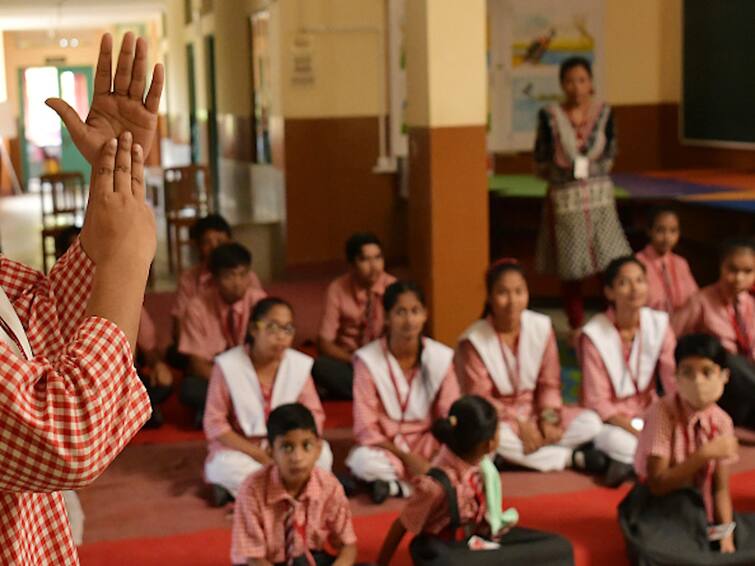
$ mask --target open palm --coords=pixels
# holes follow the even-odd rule
[[[137,41],[130,32],[124,36],[114,77],[112,77],[112,38],[108,33],[102,37],[94,85],[94,94],[86,121],[82,121],[74,109],[60,98],[47,99],[46,103],[58,113],[70,133],[73,142],[90,164],[94,164],[103,145],[108,141],[119,136],[123,131],[130,131],[133,136],[133,142],[142,146],[145,157],[149,154],[156,132],[159,103],[164,81],[164,70],[161,64],[155,66],[151,85],[145,99],[147,60],[147,43],[140,37]]]

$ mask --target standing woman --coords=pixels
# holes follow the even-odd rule
[[[615,204],[613,184],[609,175],[616,151],[616,140],[611,108],[606,104],[593,98],[592,66],[585,58],[573,57],[563,62],[560,69],[560,81],[566,99],[562,104],[554,103],[541,110],[538,117],[538,129],[534,155],[537,175],[549,182],[536,251],[537,271],[558,276],[562,281],[562,292],[570,326],[575,331],[582,327],[584,316],[581,289],[582,280],[599,273],[615,258],[630,254],[631,250],[619,222]]]

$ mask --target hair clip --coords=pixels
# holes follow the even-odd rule
[[[458,420],[456,416],[454,415],[450,415],[448,418],[448,420],[450,424],[452,427],[456,427]]]

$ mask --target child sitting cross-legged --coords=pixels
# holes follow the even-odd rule
[[[755,546],[752,535],[755,524],[755,514],[739,515],[733,512],[729,481],[729,464],[737,459],[738,445],[733,433],[732,419],[717,405],[729,376],[726,351],[716,338],[705,334],[692,334],[681,338],[675,348],[677,392],[656,401],[646,413],[645,424],[640,436],[635,461],[638,482],[619,507],[619,519],[632,563],[645,566],[665,564],[684,565],[755,564]]]

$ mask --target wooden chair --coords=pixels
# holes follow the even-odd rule
[[[57,254],[55,243],[56,238],[64,231],[73,227],[82,227],[86,205],[86,194],[83,174],[79,172],[61,172],[55,174],[41,175],[40,180],[40,192],[42,216],[42,248],[43,268],[45,272],[54,264]]]
[[[164,193],[168,251],[170,272],[180,274],[183,267],[182,252],[183,248],[192,246],[189,231],[199,218],[206,215],[212,211],[213,191],[211,176],[208,167],[203,165],[191,165],[187,166],[169,168],[164,171]]]

